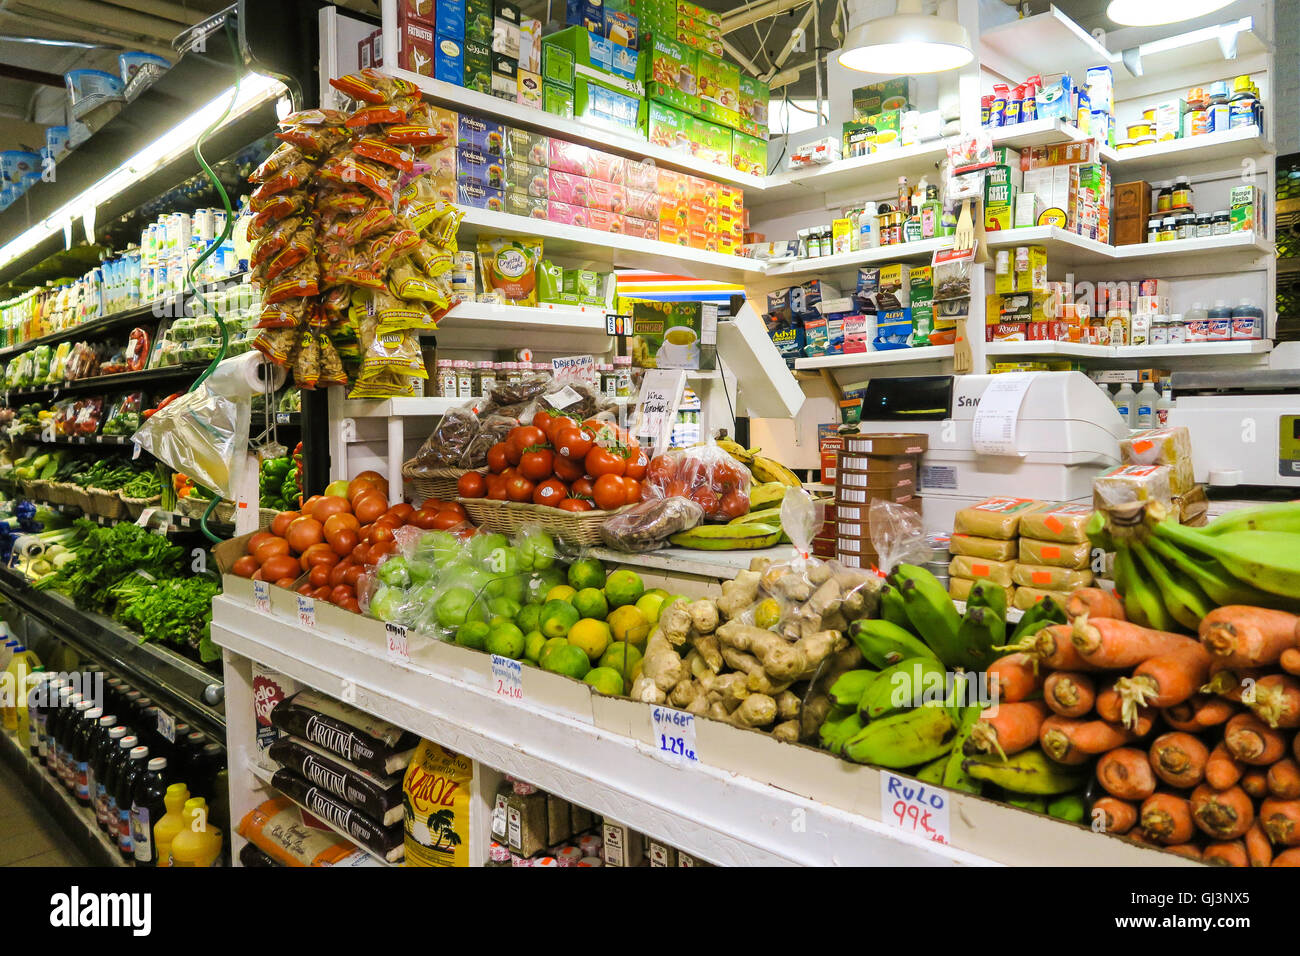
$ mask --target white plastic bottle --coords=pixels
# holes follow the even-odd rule
[[[1113,400],[1116,408],[1120,415],[1128,424],[1130,428],[1135,427],[1136,417],[1137,396],[1130,384],[1125,382],[1120,387]]]
[[[1184,313],[1183,317],[1186,330],[1186,342],[1193,343],[1207,342],[1209,338],[1209,314],[1202,302],[1195,302],[1190,310]]]
[[[864,204],[864,209],[859,218],[859,249],[879,248],[880,240],[877,219],[878,213],[875,201],[869,201]]]
[[[1161,379],[1160,395],[1155,407],[1156,427],[1164,427],[1167,423],[1169,411],[1172,407],[1170,379]]]
[[[1137,394],[1136,399],[1135,427],[1144,430],[1153,428],[1156,424],[1156,407],[1161,397],[1153,382],[1146,382]]]

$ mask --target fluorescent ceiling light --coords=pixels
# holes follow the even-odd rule
[[[851,29],[845,39],[837,61],[847,68],[863,72],[891,75],[906,75],[947,71],[966,65],[974,58],[968,31],[958,23],[921,13],[919,0],[899,0],[898,11],[895,15],[867,22]]]
[[[1106,12],[1108,19],[1117,24],[1129,26],[1145,26],[1169,24],[1197,18],[1228,6],[1234,0],[1111,0]]]
[[[82,216],[87,207],[96,207],[118,195],[142,177],[154,172],[191,150],[201,134],[222,116],[230,102],[233,90],[231,86],[170,130],[126,160],[113,171],[24,232],[0,247],[0,269],[42,242],[62,231],[64,222]],[[268,100],[280,95],[286,89],[279,81],[257,73],[248,73],[241,78],[238,96],[225,123],[232,122]],[[94,148],[93,137],[80,148]]]

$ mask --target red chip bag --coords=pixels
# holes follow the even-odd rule
[[[376,161],[403,171],[411,171],[414,165],[414,152],[399,145],[395,145],[378,136],[365,136],[352,145],[353,152],[360,156]]]
[[[280,303],[265,305],[255,328],[266,329],[296,328],[305,323],[305,314],[310,300],[304,299],[290,299]]]
[[[269,263],[266,270],[266,280],[273,280],[286,271],[302,262],[311,252],[315,237],[313,220],[309,217],[303,221],[302,226],[292,236],[282,251],[277,254]]]
[[[252,201],[264,201],[277,194],[292,190],[304,184],[312,173],[312,165],[304,161],[300,161],[291,167],[280,172],[264,182],[255,190],[251,196]]]
[[[370,191],[386,204],[391,204],[396,183],[396,176],[386,171],[384,167],[372,161],[353,156],[342,158],[332,159],[323,164],[320,170],[320,176],[341,185],[360,186]]]
[[[409,96],[419,93],[418,88],[407,81],[385,75],[371,68],[366,68],[358,72],[339,78],[330,80],[330,85],[352,98],[375,104],[383,104],[398,96]]]
[[[302,159],[301,153],[296,146],[286,142],[282,142],[257,168],[248,178],[249,183],[264,183],[282,171],[292,167]]]
[[[347,138],[346,130],[337,127],[298,125],[285,128],[274,134],[279,139],[298,147],[305,155],[319,156],[328,152]]]
[[[434,146],[444,142],[447,138],[446,133],[438,130],[431,126],[412,123],[399,123],[387,127],[386,136],[389,142],[403,145],[416,146]]]
[[[324,193],[317,199],[316,208],[319,212],[347,216],[352,216],[360,213],[369,208],[373,200],[368,196],[353,189],[349,185],[348,189],[336,189]]]
[[[346,115],[338,110],[313,108],[292,113],[280,120],[278,125],[284,128],[295,126],[339,127],[345,125]]]
[[[264,305],[273,304],[294,298],[304,298],[318,295],[320,271],[315,259],[309,256],[295,266],[285,271],[273,282],[269,284],[264,297]]]

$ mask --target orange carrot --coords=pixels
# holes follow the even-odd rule
[[[1113,683],[1098,693],[1095,705],[1098,716],[1102,719],[1114,723],[1119,723],[1122,718],[1122,700]]]
[[[1300,798],[1300,764],[1290,758],[1283,758],[1269,768],[1266,774],[1268,794],[1276,799],[1289,800]]]
[[[1123,604],[1114,594],[1100,588],[1080,588],[1071,593],[1066,604],[1066,614],[1071,620],[1085,616],[1092,618],[1108,618],[1122,620],[1126,619]]]
[[[1198,631],[1202,643],[1217,659],[1233,667],[1252,667],[1276,663],[1285,649],[1296,647],[1296,629],[1300,622],[1300,617],[1283,611],[1243,605],[1230,605],[1216,608],[1201,620]]]
[[[1207,680],[1210,659],[1207,651],[1196,643],[1190,642],[1176,653],[1156,655],[1137,664],[1131,677],[1121,678],[1114,685],[1121,699],[1121,709],[1125,724],[1133,724],[1136,719],[1136,708],[1141,706],[1168,707],[1188,699]]]
[[[1121,799],[1142,801],[1155,792],[1156,780],[1144,751],[1128,747],[1120,747],[1105,753],[1098,762],[1096,769],[1097,779],[1108,793]]]
[[[1266,770],[1261,767],[1248,767],[1240,780],[1238,785],[1253,799],[1260,800],[1267,796],[1268,792]]]
[[[1271,674],[1260,678],[1256,683],[1254,691],[1254,700],[1247,704],[1250,710],[1272,728],[1294,728],[1300,725],[1300,679],[1287,674]]]
[[[1172,786],[1186,789],[1197,785],[1204,779],[1209,750],[1199,738],[1184,732],[1174,732],[1161,735],[1153,741],[1149,754],[1152,769],[1161,780]]]
[[[1252,867],[1266,867],[1271,864],[1273,857],[1272,846],[1258,819],[1257,819],[1246,833],[1244,838],[1249,861]]]
[[[1095,821],[1100,811],[1101,817],[1101,832],[1114,834],[1124,834],[1130,831],[1138,819],[1138,809],[1134,804],[1112,796],[1103,796],[1093,801],[1092,806],[1091,819]]]
[[[1140,819],[1143,830],[1147,836],[1164,845],[1174,845],[1188,842],[1195,832],[1190,805],[1185,797],[1167,793],[1155,793],[1141,804]]]
[[[1197,642],[1193,639],[1182,635],[1148,629],[1125,621],[1106,619],[1087,620],[1080,618],[1073,623],[1072,640],[1076,649],[1092,665],[1105,669],[1129,669],[1154,656],[1176,653]]]
[[[1271,866],[1276,867],[1300,867],[1300,848],[1293,848],[1285,851],[1274,857]]]
[[[1044,752],[1056,762],[1071,765],[1085,762],[1089,756],[1106,752],[1129,742],[1134,736],[1121,725],[1109,723],[1104,721],[1062,717],[1054,714],[1045,719],[1040,728],[1039,741]]]
[[[1239,840],[1211,842],[1204,850],[1201,857],[1205,863],[1212,865],[1235,867],[1246,867],[1250,865],[1248,852],[1244,841]]]
[[[1285,754],[1286,738],[1282,733],[1269,727],[1253,714],[1237,714],[1225,725],[1224,742],[1235,757],[1244,763],[1254,766],[1267,766],[1275,762]]]
[[[1225,722],[1237,712],[1235,706],[1229,701],[1197,693],[1184,702],[1162,709],[1162,715],[1168,724],[1176,730],[1193,733]]]
[[[1210,754],[1206,761],[1205,780],[1213,788],[1217,790],[1224,790],[1236,785],[1243,775],[1245,768],[1232,754],[1225,744],[1220,742]]]
[[[1195,860],[1202,860],[1202,849],[1196,844],[1190,842],[1161,848],[1167,852],[1186,857]]]
[[[1300,648],[1293,647],[1283,651],[1279,659],[1279,664],[1283,670],[1294,675],[1300,675]]]
[[[1266,674],[1266,670],[1259,668],[1244,668],[1230,667],[1215,661],[1210,665],[1210,678],[1201,689],[1203,693],[1215,695],[1228,701],[1240,703],[1246,687],[1253,687],[1254,683]]]
[[[1254,806],[1248,795],[1239,786],[1219,791],[1203,783],[1194,790],[1191,797],[1192,813],[1198,827],[1212,838],[1219,840],[1232,840],[1244,835],[1255,819]]]
[[[1210,697],[1202,697],[1198,695],[1193,701],[1200,701],[1195,714],[1195,719],[1199,727],[1203,729],[1221,725],[1227,722],[1237,711],[1231,702],[1223,699]]]
[[[987,669],[990,692],[995,695],[995,699],[1005,704],[1024,701],[1040,689],[1042,680],[1037,671],[1034,658],[1027,654],[1018,652],[996,659]]]
[[[1087,671],[1099,670],[1082,657],[1072,643],[1072,627],[1068,623],[1041,628],[1034,637],[1032,652],[1043,666],[1050,670]]]
[[[972,728],[963,748],[964,753],[971,755],[979,753],[998,753],[1004,758],[1027,749],[1037,742],[1040,727],[1048,711],[1043,701],[1023,701],[1010,703],[1000,703],[982,712]]]
[[[1259,816],[1262,827],[1272,843],[1279,845],[1292,846],[1300,845],[1300,800],[1279,800],[1270,798],[1264,800],[1260,806]]]
[[[1044,702],[1059,716],[1073,718],[1082,717],[1091,711],[1096,697],[1094,682],[1090,676],[1081,672],[1061,671],[1054,671],[1045,678],[1043,690]]]

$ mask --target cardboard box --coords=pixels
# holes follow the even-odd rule
[[[629,344],[634,364],[640,367],[677,368],[708,370],[716,369],[716,345],[717,305],[712,303],[690,302],[655,302],[620,299],[619,313],[632,315],[633,336]]]
[[[521,192],[534,197],[549,198],[549,184],[548,171],[545,166],[538,166],[519,159],[506,159],[504,171],[505,188],[510,191]]]
[[[542,82],[540,74],[520,68],[516,78],[516,101],[522,105],[539,110],[543,109],[543,99]]]
[[[483,93],[491,93],[492,54],[488,44],[468,38],[464,42],[463,50],[464,72],[464,87]]]
[[[505,171],[502,157],[490,155],[476,146],[457,146],[457,180],[464,182],[472,182],[488,188],[499,190],[505,187]]]
[[[766,130],[768,122],[770,95],[768,84],[761,80],[743,73],[739,81],[739,112],[742,119]]]
[[[545,167],[549,166],[550,139],[546,135],[510,126],[505,132],[504,147],[504,158],[527,163],[531,165]]]
[[[543,110],[550,114],[571,119],[574,114],[574,99],[573,90],[568,88],[543,81]]]
[[[492,39],[494,20],[492,0],[464,0],[464,35],[466,40],[473,40],[490,47]]]
[[[519,24],[520,34],[519,58],[520,68],[535,73],[540,73],[542,53],[541,48],[542,31],[543,27],[540,20],[533,18],[523,18]]]
[[[645,133],[648,143],[687,154],[691,152],[691,128],[694,120],[690,115],[677,108],[652,99],[647,105],[647,122]]]
[[[646,108],[645,100],[613,89],[585,76],[575,76],[575,87],[573,93],[573,110],[575,118],[623,132],[636,132],[644,121]]]
[[[408,20],[403,24],[399,39],[399,62],[402,68],[419,75],[434,77],[436,68],[438,39],[431,27],[420,21]],[[448,45],[459,52],[459,48],[455,41],[447,40]],[[463,69],[457,80],[452,81],[459,85],[463,80]]]
[[[540,197],[516,190],[508,189],[505,194],[506,212],[515,215],[546,220],[548,216],[548,200],[544,197]]]
[[[887,109],[906,109],[914,102],[916,95],[916,79],[912,77],[901,77],[853,89],[852,96],[855,122],[867,122],[869,118]]]
[[[689,125],[691,133],[691,154],[698,159],[726,167],[732,166],[732,131],[728,128],[696,118]]]
[[[484,186],[476,182],[459,181],[457,191],[457,203],[470,207],[501,212],[505,211],[504,189]]]
[[[588,212],[585,207],[568,204],[552,200],[548,200],[547,220],[561,224],[585,228],[589,226]]]
[[[555,84],[569,90],[573,88],[575,73],[575,63],[572,51],[559,44],[552,44],[543,42],[541,46],[542,54],[542,77],[544,82]]]
[[[698,112],[700,101],[697,74],[697,51],[669,37],[657,34],[649,37],[640,54],[640,79],[645,84],[646,95],[652,102],[652,124],[654,103],[660,103],[688,113]]]

